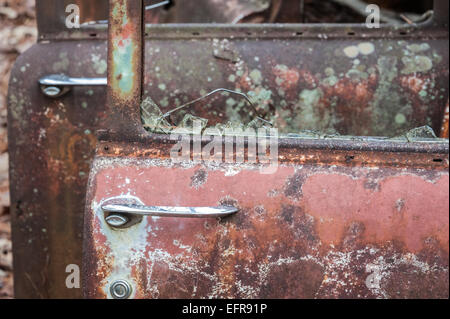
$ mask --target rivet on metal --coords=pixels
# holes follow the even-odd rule
[[[61,94],[62,90],[58,87],[54,86],[51,86],[47,87],[43,87],[42,90],[45,95],[51,97],[57,97]]]
[[[127,281],[123,280],[119,280],[117,281],[116,281],[111,285],[110,290],[111,296],[115,299],[128,299],[130,296],[132,292],[132,288],[130,284]]]
[[[122,215],[117,214],[113,214],[105,218],[106,221],[109,226],[117,228],[122,227],[128,223],[129,221],[130,220],[126,217]]]

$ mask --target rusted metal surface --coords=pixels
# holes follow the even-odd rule
[[[323,151],[314,161],[301,161],[302,156],[309,157],[313,151],[293,145],[280,146],[279,155],[282,163],[274,175],[261,175],[257,164],[219,164],[191,161],[175,164],[165,156],[163,146],[149,139],[147,144],[101,142],[92,168],[85,222],[84,296],[91,298],[111,297],[108,290],[111,283],[120,279],[127,280],[133,287],[133,298],[448,298],[448,190],[449,185],[447,143],[441,144],[442,162],[430,169],[418,152],[408,152],[415,164],[406,168],[381,162],[368,165],[346,160],[342,154]],[[202,206],[225,204],[239,207],[239,212],[235,216],[222,220],[201,221],[172,218],[146,218],[139,224],[125,230],[115,230],[106,225],[100,206],[113,199],[149,205]],[[389,152],[375,151],[371,156],[389,158]]]
[[[44,97],[39,90],[36,80],[45,75],[59,73],[82,77],[106,76],[106,26],[93,27],[70,32],[61,27],[53,29],[49,23],[40,33],[40,42],[18,60],[11,76],[8,108],[11,193],[14,251],[15,296],[25,298],[66,297],[81,297],[81,290],[65,288],[65,267],[69,264],[81,264],[82,225],[88,172],[97,142],[93,133],[99,129],[113,129],[106,124],[111,111],[106,111],[106,90],[101,88],[77,88],[62,99],[52,100]],[[313,48],[317,53],[331,41],[331,48],[341,41],[346,46],[358,46],[361,42],[374,41],[376,49],[382,50],[384,46],[378,43],[384,39],[396,47],[398,65],[402,67],[400,51],[403,46],[429,44],[431,48],[421,55],[434,59],[434,53],[443,58],[441,62],[434,61],[432,70],[417,73],[443,92],[427,87],[428,102],[425,117],[419,113],[417,119],[428,118],[437,133],[442,125],[442,112],[448,99],[448,30],[442,27],[448,22],[448,15],[439,14],[439,19],[425,25],[394,28],[384,26],[378,30],[369,30],[359,25],[325,26],[287,25],[271,26],[146,26],[148,48],[144,56],[145,63],[144,96],[150,96],[166,109],[177,104],[175,99],[188,100],[198,97],[202,90],[214,89],[218,86],[252,88],[254,83],[248,84],[239,67],[214,55],[217,41],[227,40],[238,49],[244,73],[258,67],[255,57],[268,59],[269,66],[262,69],[262,74],[276,83],[276,76],[272,67],[277,64],[301,68],[307,67],[290,53],[289,46]],[[408,164],[418,167],[405,170],[405,175],[420,176],[429,188],[436,169],[440,177],[443,173],[440,167],[448,168],[448,159],[441,147],[428,146],[428,151],[416,152],[413,148],[403,147],[407,152],[374,154],[366,151],[354,155],[337,151],[339,165],[346,163],[345,170],[353,171],[368,161],[371,167],[387,165],[398,172]],[[117,154],[159,157],[156,161],[166,160],[164,138],[155,137],[150,144],[143,147],[138,144],[146,136],[137,123],[136,116],[139,112],[137,105],[115,124],[125,127],[136,127],[139,136],[124,136],[120,147],[113,145],[111,149],[118,150]],[[286,165],[317,164],[317,159],[309,162],[301,158],[303,142],[285,149]],[[396,94],[414,105],[419,105],[421,96],[412,93],[418,86],[411,85],[403,91],[399,89]],[[227,81],[231,75],[238,75],[243,84]],[[373,54],[366,59],[371,64],[378,65],[378,59]],[[208,101],[217,109],[224,104],[222,100]],[[439,288],[433,292],[437,297],[449,292]],[[395,77],[395,85],[384,88],[397,90],[399,78]],[[303,52],[296,52],[304,59],[313,56]],[[121,139],[109,132],[108,141]],[[299,97],[286,98],[294,106]],[[425,248],[425,253],[434,254],[434,248]],[[379,57],[389,57],[389,52],[382,51]],[[297,87],[302,90],[307,88],[307,81]],[[205,68],[212,61],[211,74]],[[336,158],[329,156],[330,163],[336,163]],[[350,98],[351,104],[356,104],[356,97]],[[438,264],[445,268],[446,263],[438,260]],[[201,180],[201,171],[194,180]],[[318,149],[313,155],[320,158]],[[325,71],[313,69],[313,73]],[[350,60],[345,66],[351,68]],[[412,157],[408,152],[418,153]]]
[[[104,127],[106,98],[105,88],[99,87],[76,88],[66,96],[56,100],[45,97],[41,92],[37,80],[44,75],[58,73],[92,77],[106,76],[106,46],[104,42],[89,41],[70,41],[62,43],[41,43],[34,46],[17,60],[11,75],[8,100],[8,122],[10,166],[10,181],[13,251],[14,257],[15,297],[20,298],[78,298],[82,296],[79,289],[69,289],[65,286],[66,266],[70,264],[81,264],[82,228],[87,179],[96,144],[95,130]]]
[[[257,34],[253,36],[235,33],[233,40],[228,37],[233,29],[221,29],[213,34],[192,28],[192,33],[198,32],[200,39],[194,41],[187,31],[181,32],[169,42],[165,38],[170,36],[167,29],[156,27],[151,30],[146,57],[145,88],[164,113],[217,88],[225,88],[245,92],[257,102],[259,113],[265,115],[265,119],[273,122],[282,133],[297,133],[301,130],[315,130],[346,135],[379,136],[397,136],[417,126],[430,125],[439,134],[444,110],[448,97],[448,39],[442,34],[443,38],[420,39],[420,30],[415,36],[405,37],[392,33],[385,38],[368,39],[341,37],[325,30],[315,30],[312,36],[296,36],[288,31],[275,31],[277,39]],[[231,120],[243,123],[249,123],[255,116],[247,107],[244,101],[229,95],[223,96],[218,95],[179,112],[172,118],[172,122],[179,123],[187,113],[207,119],[211,126]]]
[[[344,140],[339,138],[320,139],[282,138],[277,140],[279,151],[278,162],[300,165],[308,164],[356,166],[374,167],[383,166],[401,168],[409,167],[416,169],[444,170],[448,168],[448,162],[449,144],[443,140],[416,142],[408,142],[404,140],[393,141],[365,138]],[[135,139],[133,143],[118,136],[113,136],[105,132],[100,133],[99,139],[100,143],[97,149],[97,155],[104,157],[115,157],[119,155],[126,157],[144,158],[149,157],[157,157],[162,160],[171,160],[171,151],[175,144],[180,140],[180,136],[176,135],[172,138],[166,135],[154,135],[150,138]],[[203,147],[212,141],[213,136],[204,136],[187,139],[192,150],[196,149],[195,144]],[[193,153],[189,157],[193,160],[199,158],[199,154]],[[244,140],[245,151],[248,151],[248,140]],[[222,154],[222,159],[225,163],[225,154]],[[222,142],[225,143],[225,138],[221,138]]]
[[[366,139],[344,141],[337,139],[322,140],[280,139],[277,160],[280,165],[272,175],[261,174],[258,164],[197,162],[198,155],[193,151],[185,161],[177,163],[169,156],[173,144],[168,137],[146,136],[140,132],[131,137],[115,134],[114,129],[103,133],[91,171],[86,206],[83,272],[85,298],[111,298],[111,285],[123,280],[132,286],[131,298],[448,298],[448,143],[441,141],[417,143]],[[329,96],[338,96],[335,106],[346,109],[336,123],[348,120],[339,127],[339,133],[354,135],[377,135],[377,131],[393,136],[392,123],[380,117],[394,118],[397,124],[417,121],[426,124],[426,110],[417,104],[409,117],[391,114],[390,109],[401,104],[404,88],[411,88],[409,76],[426,73],[437,63],[443,80],[436,86],[445,88],[449,62],[441,64],[420,53],[440,46],[389,40],[375,44],[367,41],[354,44],[327,42],[334,58],[319,50],[315,53],[313,41],[303,40],[310,53],[295,52],[296,59],[324,68],[315,58],[335,62],[324,72],[335,81],[321,82],[320,70],[277,63],[280,56],[289,60],[293,43],[260,39],[266,51],[270,41],[278,45],[275,56],[265,52],[240,59],[253,43],[245,38],[229,40],[219,37],[202,41],[174,41],[164,45],[171,48],[165,52],[157,35],[145,51],[159,64],[147,66],[145,81],[152,86],[157,84],[162,96],[149,95],[167,111],[187,101],[174,100],[172,107],[167,92],[204,90],[208,92],[232,82],[236,89],[257,98],[262,111],[279,113],[288,103],[270,101],[273,89],[278,87],[278,96],[290,98],[289,89],[296,96],[300,91],[300,119],[309,119],[304,123],[296,122],[286,131],[286,119],[294,116],[296,112],[281,117],[284,125],[276,125],[285,133],[300,129],[330,129],[320,125],[324,115],[319,113],[316,123],[313,116],[326,89],[330,88]],[[221,220],[204,221],[175,218],[146,218],[128,229],[114,229],[107,225],[101,206],[114,201],[142,205],[190,207],[224,205],[240,208],[235,216]],[[246,122],[233,103],[227,103],[229,107],[226,111],[211,104],[200,105],[194,111],[211,122],[237,117],[239,122]],[[428,96],[431,76],[420,85],[420,97]],[[343,56],[352,60],[350,69],[336,71],[341,65]],[[160,61],[171,54],[176,62],[163,69]],[[171,77],[177,72],[195,81],[178,83],[179,77]],[[436,116],[442,119],[442,105]],[[374,108],[366,111],[363,105],[369,105]],[[266,76],[267,68],[275,77]],[[212,47],[212,56],[204,54]],[[401,60],[403,69],[396,68]],[[361,126],[368,131],[357,131]],[[192,35],[201,36],[197,30]]]
[[[107,20],[108,18],[108,0],[98,0],[94,1],[84,0],[38,0],[36,3],[36,11],[37,15],[38,31],[41,39],[47,38],[53,35],[62,33],[66,35],[71,34],[83,34],[88,37],[95,37],[95,27],[85,33],[80,30],[75,28],[71,29],[67,29],[65,25],[68,14],[66,11],[67,5],[74,4],[78,6],[80,10],[80,24],[96,21]]]
[[[143,1],[130,1],[122,0],[120,1],[110,1],[109,33],[108,44],[108,73],[107,106],[109,110],[108,122],[107,126],[112,129],[123,135],[135,135],[137,131],[142,130],[142,125],[139,125],[140,113],[136,106],[140,105],[142,95],[143,51]]]
[[[434,15],[434,19],[435,23],[439,25],[448,27],[449,25],[449,1],[435,0],[434,0],[433,5]]]
[[[444,114],[444,116],[441,130],[441,134],[440,137],[443,138],[449,138],[449,118],[450,114],[449,106],[449,102],[447,102],[447,105]]]

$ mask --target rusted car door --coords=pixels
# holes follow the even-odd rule
[[[191,134],[165,135],[151,134],[142,127],[140,108],[145,85],[159,86],[159,94],[169,94],[164,89],[181,82],[191,81],[196,76],[183,78],[186,73],[170,71],[178,76],[163,83],[156,68],[186,67],[184,62],[199,59],[202,65],[217,66],[215,54],[202,54],[186,61],[187,51],[196,52],[196,48],[214,48],[215,38],[226,39],[231,34],[236,49],[247,63],[256,57],[278,59],[280,65],[290,63],[288,55],[273,54],[278,49],[288,53],[294,44],[311,48],[323,42],[324,36],[336,36],[338,41],[328,41],[327,48],[349,50],[357,48],[362,55],[377,52],[377,68],[385,68],[374,81],[361,79],[351,97],[342,98],[349,106],[348,117],[356,120],[365,116],[353,110],[369,92],[372,84],[382,89],[394,84],[408,83],[407,87],[432,80],[431,93],[446,92],[430,100],[436,107],[414,109],[419,113],[411,117],[421,123],[420,114],[427,113],[440,129],[448,95],[448,30],[444,31],[439,15],[425,28],[384,28],[375,32],[356,26],[326,34],[326,29],[290,27],[280,28],[206,28],[195,26],[175,30],[165,27],[146,28],[149,38],[143,55],[143,9],[141,1],[111,1],[109,38],[107,111],[104,130],[100,132],[89,180],[84,221],[83,268],[83,295],[90,298],[448,298],[449,181],[448,166],[448,140],[409,135],[395,138],[283,135],[278,137],[262,136],[256,140],[257,162],[250,161],[249,152],[256,152],[250,136],[244,137],[243,148],[238,149],[239,137],[218,139],[224,149],[231,143],[233,152],[231,160],[222,153],[213,160],[203,152],[217,136]],[[407,46],[420,51],[429,47],[440,58],[429,65],[428,53],[409,56],[396,56]],[[393,75],[386,70],[391,60],[403,58],[404,68]],[[306,87],[319,67],[315,63],[300,84]],[[367,37],[378,38],[367,52],[360,42]],[[188,148],[187,157],[176,160],[182,151],[175,146],[180,143]],[[413,93],[400,89],[394,94],[402,101]],[[225,65],[220,81],[228,81],[230,73]],[[315,61],[326,61],[326,54],[319,50]],[[274,151],[276,155],[268,168],[265,161]],[[307,50],[295,53],[300,60],[308,54]],[[159,57],[169,59],[169,64],[154,62]],[[240,149],[245,155],[245,162],[238,162]],[[254,74],[241,79],[259,81]],[[311,33],[306,39],[298,39],[304,32]],[[329,94],[340,95],[339,87],[333,86],[336,91]],[[247,41],[252,35],[260,41]],[[410,73],[408,67],[421,69]],[[350,84],[340,90],[352,90]],[[181,58],[176,58],[178,52],[184,53]],[[193,85],[199,87],[203,79]]]
[[[273,105],[282,106],[282,119],[296,119],[295,107],[301,94],[307,108],[320,103],[319,113],[305,113],[315,126],[327,128],[327,105],[339,109],[337,127],[341,133],[354,136],[346,141],[292,138],[279,140],[280,172],[263,178],[264,184],[273,183],[275,191],[277,178],[282,179],[283,165],[294,171],[288,174],[283,190],[269,195],[285,196],[293,216],[314,216],[314,231],[323,220],[312,207],[301,203],[306,195],[304,183],[309,178],[308,168],[361,181],[363,171],[369,178],[363,189],[377,195],[378,182],[390,177],[417,177],[429,187],[438,187],[437,181],[448,176],[448,142],[432,140],[427,143],[419,142],[367,140],[355,137],[359,135],[395,135],[425,124],[430,125],[438,135],[444,121],[441,136],[448,138],[448,1],[435,1],[434,19],[421,25],[389,26],[370,30],[358,25],[284,25],[280,26],[176,25],[146,26],[145,42],[148,47],[144,54],[143,98],[151,97],[167,112],[179,101],[190,101],[219,87],[259,92],[263,102],[270,89]],[[165,136],[150,135],[142,130],[137,135],[133,128],[140,127],[138,104],[126,104],[135,113],[133,121],[126,121],[127,115],[110,111],[104,86],[70,86],[66,94],[51,98],[56,91],[38,83],[48,75],[59,74],[75,78],[105,78],[107,66],[107,30],[105,24],[85,24],[79,29],[66,29],[65,22],[67,5],[78,4],[81,10],[81,23],[107,19],[108,2],[104,0],[37,0],[39,42],[18,59],[12,71],[8,99],[8,132],[10,163],[10,182],[15,296],[19,298],[77,298],[83,295],[80,289],[66,287],[67,266],[82,264],[83,219],[88,176],[97,145],[96,131],[110,128],[109,134],[103,133],[103,148],[119,141],[129,149],[117,154],[126,164],[168,166],[170,151],[176,142]],[[395,278],[401,281],[398,296],[448,296],[448,288],[442,289],[448,278],[448,217],[440,230],[426,226],[440,215],[441,210],[425,209],[421,216],[429,216],[425,223],[408,223],[418,218],[402,214],[414,204],[404,205],[403,197],[396,200],[400,221],[387,228],[379,224],[381,219],[366,224],[361,247],[374,247],[379,250],[389,244],[398,243],[395,256],[403,256],[399,262],[375,263],[364,266],[349,248],[341,248],[343,241],[333,242],[334,250],[323,244],[319,256],[324,267],[340,256],[365,272],[358,278],[368,278],[369,287],[378,287],[374,278],[386,278],[395,265],[401,270]],[[94,268],[104,262],[97,252],[100,245],[86,238],[85,296],[105,296],[111,283],[97,278]],[[171,192],[157,200],[140,197],[144,205],[234,205],[235,200],[220,202],[222,195],[196,201],[178,200],[183,188],[172,180]],[[173,166],[178,175],[195,170],[191,191],[202,193],[210,172],[224,172],[217,166],[190,161]],[[208,118],[213,125],[224,120],[219,117],[225,101],[221,98],[195,104],[195,111]],[[343,210],[352,212],[343,220],[358,221],[360,208],[371,209],[371,217],[377,214],[376,208],[364,204],[367,196],[356,196],[346,201],[353,206],[338,206],[336,217]],[[227,165],[219,192],[227,190],[226,179],[234,180],[232,174],[258,173],[259,165]],[[429,234],[419,253],[415,253],[419,246],[404,245],[407,225],[414,225],[414,231],[408,235],[416,241],[423,234]],[[401,105],[400,112],[392,112],[388,122],[378,121],[379,110],[393,111],[392,105]],[[217,267],[231,273],[227,259],[220,259],[209,272],[216,274]],[[406,194],[416,194],[421,208],[428,199],[421,191],[405,190]],[[356,59],[377,71],[373,77],[356,65]],[[132,127],[117,138],[113,136],[115,126]],[[262,212],[257,199],[239,211],[244,213],[252,207]],[[282,210],[270,205],[264,209],[277,217]],[[443,197],[432,202],[446,204],[448,200],[440,191],[431,194]],[[421,269],[419,274],[411,275],[411,263]],[[372,47],[358,45],[368,42],[374,44],[374,53],[366,55]],[[328,284],[329,272],[322,272],[323,282]],[[98,157],[112,158],[113,153],[99,153]],[[238,212],[235,216],[224,220],[225,224],[241,216]],[[333,237],[323,237],[319,243],[328,243]],[[139,282],[130,280],[135,292]],[[295,260],[308,259],[306,252]],[[222,251],[211,247],[208,254]],[[147,266],[158,258],[147,258]],[[371,294],[362,283],[362,289],[367,295]],[[190,260],[199,261],[197,252]],[[252,182],[244,177],[240,184]],[[342,281],[335,285],[345,290]],[[327,211],[335,218],[333,207]],[[106,119],[116,117],[111,125]],[[191,280],[187,271],[184,280]]]
[[[37,0],[36,11],[39,36],[36,44],[18,58],[11,73],[8,95],[8,129],[10,164],[10,181],[14,282],[14,297],[19,298],[82,298],[81,289],[68,289],[65,283],[67,266],[73,264],[81,266],[83,213],[89,169],[97,141],[94,132],[102,127],[105,114],[106,88],[101,86],[79,86],[57,98],[52,98],[43,93],[39,85],[39,79],[50,74],[60,74],[80,78],[106,77],[106,31],[93,26],[88,26],[77,29],[67,29],[65,25],[66,14],[65,9],[69,4],[79,4],[82,16],[87,19],[100,20],[107,16],[108,1],[95,1],[95,9],[92,1],[81,1]],[[102,16],[102,8],[106,15]]]

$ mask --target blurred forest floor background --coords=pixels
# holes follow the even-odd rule
[[[19,55],[30,47],[36,40],[37,35],[35,15],[35,0],[0,0],[0,299],[13,297],[12,255],[11,240],[9,205],[8,154],[7,127],[7,94],[9,75],[14,62]]]

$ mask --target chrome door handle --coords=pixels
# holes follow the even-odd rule
[[[67,76],[63,74],[54,74],[42,77],[38,80],[41,90],[43,94],[49,97],[56,98],[61,96],[65,94],[69,91],[71,87],[78,86],[107,86],[107,78],[76,78]]]
[[[105,214],[105,219],[108,224],[109,225],[115,228],[127,228],[141,221],[143,216],[166,217],[191,218],[214,218],[230,216],[238,212],[238,208],[230,206],[206,207],[177,207],[149,206],[122,204],[108,204],[101,207]]]

